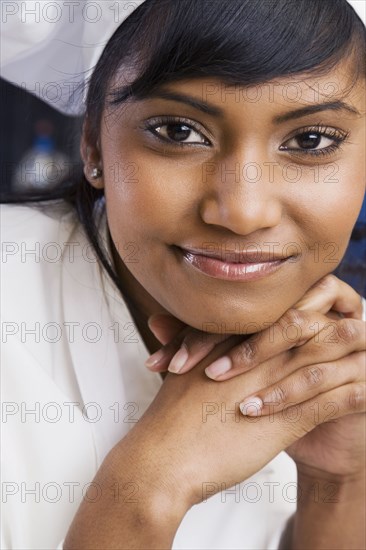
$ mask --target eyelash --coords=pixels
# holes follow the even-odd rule
[[[190,119],[185,119],[180,117],[166,116],[161,118],[157,118],[146,122],[144,129],[152,133],[154,137],[174,147],[181,147],[205,145],[206,144],[197,144],[176,142],[169,140],[154,132],[158,127],[163,126],[168,126],[171,124],[183,124],[200,134],[208,141],[210,141],[202,134],[202,130],[197,126],[193,123],[195,122]]]
[[[296,155],[319,157],[327,157],[342,149],[342,145],[346,142],[351,132],[346,132],[339,129],[326,127],[320,123],[319,124],[307,127],[300,128],[297,133],[288,138],[285,143],[304,134],[313,132],[318,134],[322,137],[328,138],[334,140],[334,144],[320,149],[306,150],[290,148],[282,149]],[[191,119],[186,119],[178,117],[166,116],[161,118],[157,118],[146,122],[143,128],[151,133],[157,139],[175,148],[190,147],[195,147],[207,144],[176,142],[172,141],[156,133],[157,128],[163,126],[168,126],[171,124],[184,124],[189,128],[202,135],[202,137],[210,143],[208,139],[203,134],[200,128],[197,127]]]
[[[318,124],[311,126],[298,129],[296,134],[287,139],[286,142],[308,133],[315,133],[323,137],[334,140],[335,143],[324,148],[311,150],[293,149],[289,148],[283,150],[291,152],[296,155],[300,155],[317,157],[325,157],[330,156],[336,152],[342,150],[342,145],[347,142],[350,135],[350,131],[345,131],[335,128],[330,128],[323,125],[319,122]]]

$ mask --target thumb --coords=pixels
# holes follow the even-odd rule
[[[158,313],[149,317],[148,321],[148,325],[151,331],[158,340],[164,345],[168,343],[178,335],[187,325],[172,315],[168,313]]]

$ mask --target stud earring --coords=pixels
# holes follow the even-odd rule
[[[102,169],[96,167],[92,169],[91,175],[92,179],[98,179],[102,176],[103,172]]]

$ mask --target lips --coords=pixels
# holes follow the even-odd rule
[[[268,276],[276,272],[284,266],[292,256],[286,257],[268,253],[260,253],[231,251],[226,249],[220,252],[201,249],[183,248],[178,247],[184,264],[205,275],[213,278],[234,281],[254,281]]]
[[[289,259],[294,256],[285,256],[277,254],[273,252],[263,252],[260,248],[255,251],[245,251],[239,252],[236,250],[228,250],[227,248],[219,251],[215,250],[194,248],[190,247],[181,247],[183,252],[197,256],[202,256],[219,260],[222,262],[229,263],[252,264],[282,261]]]

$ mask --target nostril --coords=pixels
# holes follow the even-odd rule
[[[236,234],[243,235],[248,235],[256,231],[275,227],[281,222],[282,216],[282,209],[280,204],[272,199],[265,199],[262,193],[251,194],[246,192],[241,196],[236,193],[228,193],[226,191],[218,194],[216,198],[210,197],[201,204],[200,212],[201,218],[206,224],[219,226],[227,229]]]

